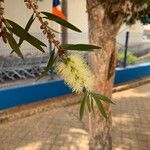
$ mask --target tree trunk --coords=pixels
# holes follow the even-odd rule
[[[60,43],[64,44],[67,44],[68,42],[68,31],[66,27],[62,26],[61,27],[62,34],[61,37],[62,42]],[[62,0],[62,6],[61,4],[62,8],[62,11],[65,16],[66,21],[67,20],[68,14],[68,1],[66,0]]]
[[[92,70],[95,76],[95,91],[99,92],[111,98],[112,96],[113,79],[114,77],[116,58],[116,47],[115,49],[116,41],[116,28],[113,28],[113,24],[111,27],[109,20],[105,14],[104,13],[103,7],[99,4],[99,0],[87,0],[87,8],[89,23],[89,39],[91,44],[94,44],[102,46],[102,49],[95,53],[90,53],[89,56],[89,63]],[[100,114],[98,110],[96,110],[96,118],[92,117],[91,122],[92,120],[92,135],[90,138],[90,150],[111,150],[112,148],[111,131],[111,109],[109,105],[105,104],[104,105],[104,106],[107,111],[109,116],[107,120],[104,119]],[[98,3],[95,2],[97,1]]]

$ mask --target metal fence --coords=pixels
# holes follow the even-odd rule
[[[12,86],[20,84],[23,84],[36,82],[37,77],[41,75],[41,73],[46,65],[48,61],[49,55],[50,50],[48,41],[47,40],[42,34],[43,33],[32,33],[32,35],[36,36],[39,40],[43,41],[47,46],[45,49],[45,53],[43,53],[37,50],[26,42],[24,42],[21,48],[23,54],[25,58],[24,60],[23,60],[19,58],[14,54],[10,54],[11,50],[9,46],[10,45],[4,44],[0,39],[0,88],[5,87]],[[134,55],[135,55],[137,59],[131,63],[127,61],[127,65],[132,65],[145,62],[150,62],[150,42],[146,41],[146,43],[143,39],[143,36],[141,32],[133,32],[135,33],[130,33],[129,37],[128,46],[128,51],[129,51]],[[69,33],[68,38],[69,36],[69,43],[88,43],[88,34],[86,33],[79,34],[73,33]],[[116,46],[118,50],[123,52],[121,53],[125,54],[124,53],[125,46],[126,32],[119,32],[117,38],[117,42]],[[43,81],[44,80],[54,80],[52,79],[58,80],[58,77],[49,72],[49,75],[43,78],[42,80],[38,81],[39,82]],[[60,41],[60,34],[57,34],[57,37]],[[83,53],[86,59],[87,54],[88,53]],[[117,64],[120,68],[123,64]],[[127,60],[129,56],[130,55],[128,55]],[[123,57],[122,60],[123,62]]]
[[[25,59],[23,60],[19,58],[14,54],[10,54],[11,50],[11,49],[8,44],[3,43],[0,39],[0,88],[15,86],[17,85],[30,83],[31,84],[35,82],[40,82],[52,80],[59,80],[58,76],[53,72],[51,71],[48,72],[48,75],[38,81],[36,80],[41,74],[44,70],[48,61],[50,52],[51,50],[50,46],[45,36],[41,33],[30,33],[40,40],[46,44],[48,46],[43,50],[45,50],[45,54],[39,51],[26,42],[22,43],[21,50]],[[87,33],[79,34],[69,33],[68,35],[69,43],[88,43],[88,35]],[[56,32],[56,36],[58,40],[61,40],[61,34]]]
[[[45,53],[43,53],[39,51],[35,48],[30,45],[26,42],[25,41],[21,47],[21,50],[23,54],[25,59],[23,60],[17,57],[16,54],[10,54],[11,50],[11,49],[8,44],[3,43],[0,39],[0,88],[9,86],[13,86],[15,85],[35,82],[36,78],[41,75],[47,63],[49,56],[50,48],[49,50],[49,45],[46,38],[40,33],[35,33],[31,34],[33,35],[46,44],[48,46],[44,49],[45,51]],[[49,77],[45,78],[41,80],[48,80],[51,78]]]
[[[130,31],[128,35],[128,40],[126,45],[125,43],[127,39],[127,32],[125,31],[118,33],[117,38],[117,43],[116,45],[119,52],[118,55],[118,62],[120,61],[119,59],[121,59],[121,64],[120,62],[118,66],[122,67],[124,66],[124,62],[125,56],[124,57],[125,51],[126,48],[127,52],[127,57],[126,64],[125,66],[138,64],[143,63],[150,62],[150,39],[145,38],[144,32],[141,30],[137,31]]]

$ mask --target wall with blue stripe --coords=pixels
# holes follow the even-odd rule
[[[43,100],[50,98],[51,98],[68,94],[72,93],[71,92],[70,88],[66,86],[62,80],[60,81],[54,81],[50,82],[36,83],[28,85],[18,86],[12,88],[8,88],[0,89],[0,110],[6,109],[8,108],[26,104]],[[135,80],[141,78],[150,76],[150,63],[145,63],[147,64],[143,64],[134,66],[130,66],[126,68],[118,68],[116,69],[115,84],[119,84],[125,82],[132,81],[130,80]]]
[[[12,88],[8,88],[2,89],[0,91],[0,110],[16,106],[26,104],[33,102],[38,102],[36,101],[44,100],[46,99],[55,97],[65,95],[71,93],[71,90],[66,86],[62,80],[60,81],[56,81],[48,82],[38,83],[21,86],[17,86]]]
[[[141,78],[150,76],[150,63],[145,63],[141,64],[132,66],[129,66],[125,68],[116,68],[115,83],[115,84],[119,84],[125,82],[127,82],[133,80],[139,79]]]

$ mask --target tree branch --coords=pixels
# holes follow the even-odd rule
[[[49,41],[50,43],[51,41],[58,50],[59,55],[62,56],[65,54],[66,54],[66,52],[62,47],[59,41],[55,39],[55,35],[50,29],[48,26],[48,22],[47,21],[43,21],[43,19],[40,15],[40,12],[38,10],[38,6],[37,4],[32,2],[32,0],[24,0],[24,1],[29,9],[32,9],[34,13],[35,13],[37,18],[38,18],[40,23],[41,23],[41,29],[43,30],[43,34],[47,34],[47,38]]]
[[[101,5],[102,7],[103,5],[105,1],[106,0],[96,0],[92,1],[92,4],[91,1],[87,0],[87,8],[86,12],[90,12],[91,11],[95,8],[96,8]]]

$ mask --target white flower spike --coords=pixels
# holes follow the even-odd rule
[[[57,74],[59,74],[64,80],[66,84],[72,88],[73,92],[80,93],[82,93],[84,88],[88,91],[92,91],[93,85],[93,76],[89,68],[85,62],[84,61],[81,55],[77,54],[72,54],[66,58],[63,62],[58,63],[58,64],[56,68]]]

